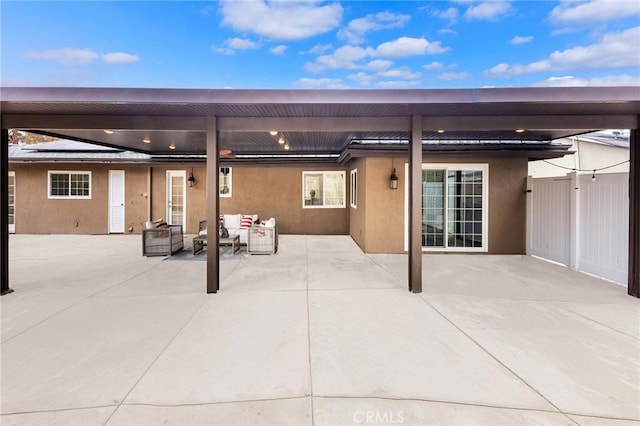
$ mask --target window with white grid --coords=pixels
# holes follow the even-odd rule
[[[87,171],[48,171],[48,198],[53,199],[59,198],[70,199],[91,199],[91,172]]]

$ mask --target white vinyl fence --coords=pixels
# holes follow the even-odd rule
[[[629,206],[628,191],[629,177],[628,173],[596,174],[596,180],[592,182],[592,176],[569,173],[565,177],[547,178],[529,178],[527,187],[530,192],[527,201],[527,253],[557,262],[577,270],[593,274],[626,285],[628,270],[628,222]]]

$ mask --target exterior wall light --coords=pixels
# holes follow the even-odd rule
[[[193,187],[195,183],[195,178],[193,174],[193,167],[192,170],[188,177],[187,182],[188,187]]]
[[[396,173],[396,169],[394,167],[390,176],[390,188],[395,190],[396,189],[398,188],[398,177]]]

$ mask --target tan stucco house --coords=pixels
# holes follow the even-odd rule
[[[67,140],[9,147],[10,170],[14,190],[12,226],[15,233],[40,234],[103,234],[140,233],[147,220],[163,218],[172,224],[182,224],[186,233],[196,233],[199,221],[206,218],[206,169],[197,155],[170,162],[164,157]],[[220,168],[220,213],[256,214],[262,218],[276,217],[280,234],[301,234],[350,235],[366,253],[400,253],[406,251],[406,157],[398,154],[407,145],[401,142],[357,140],[351,143],[334,164],[315,164],[311,158],[306,164],[261,166],[235,163],[232,157]],[[550,143],[514,147],[507,144],[494,144],[494,149],[478,149],[478,144],[459,142],[451,152],[452,143],[431,144],[423,162],[423,247],[425,251],[453,251],[510,254],[525,253],[525,188],[528,160],[532,158],[552,158],[562,155],[569,146]],[[379,150],[391,147],[398,152],[379,157]],[[391,189],[391,173],[395,170],[397,188]]]

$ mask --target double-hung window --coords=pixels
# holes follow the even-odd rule
[[[345,196],[346,192],[345,175],[344,171],[312,171],[303,173],[303,208],[342,208],[346,207],[346,201]]]
[[[488,214],[488,164],[423,164],[422,177],[422,245],[425,250],[474,251],[487,251]]]
[[[48,198],[53,199],[57,199],[61,198],[68,199],[91,199],[91,171],[48,171]]]

